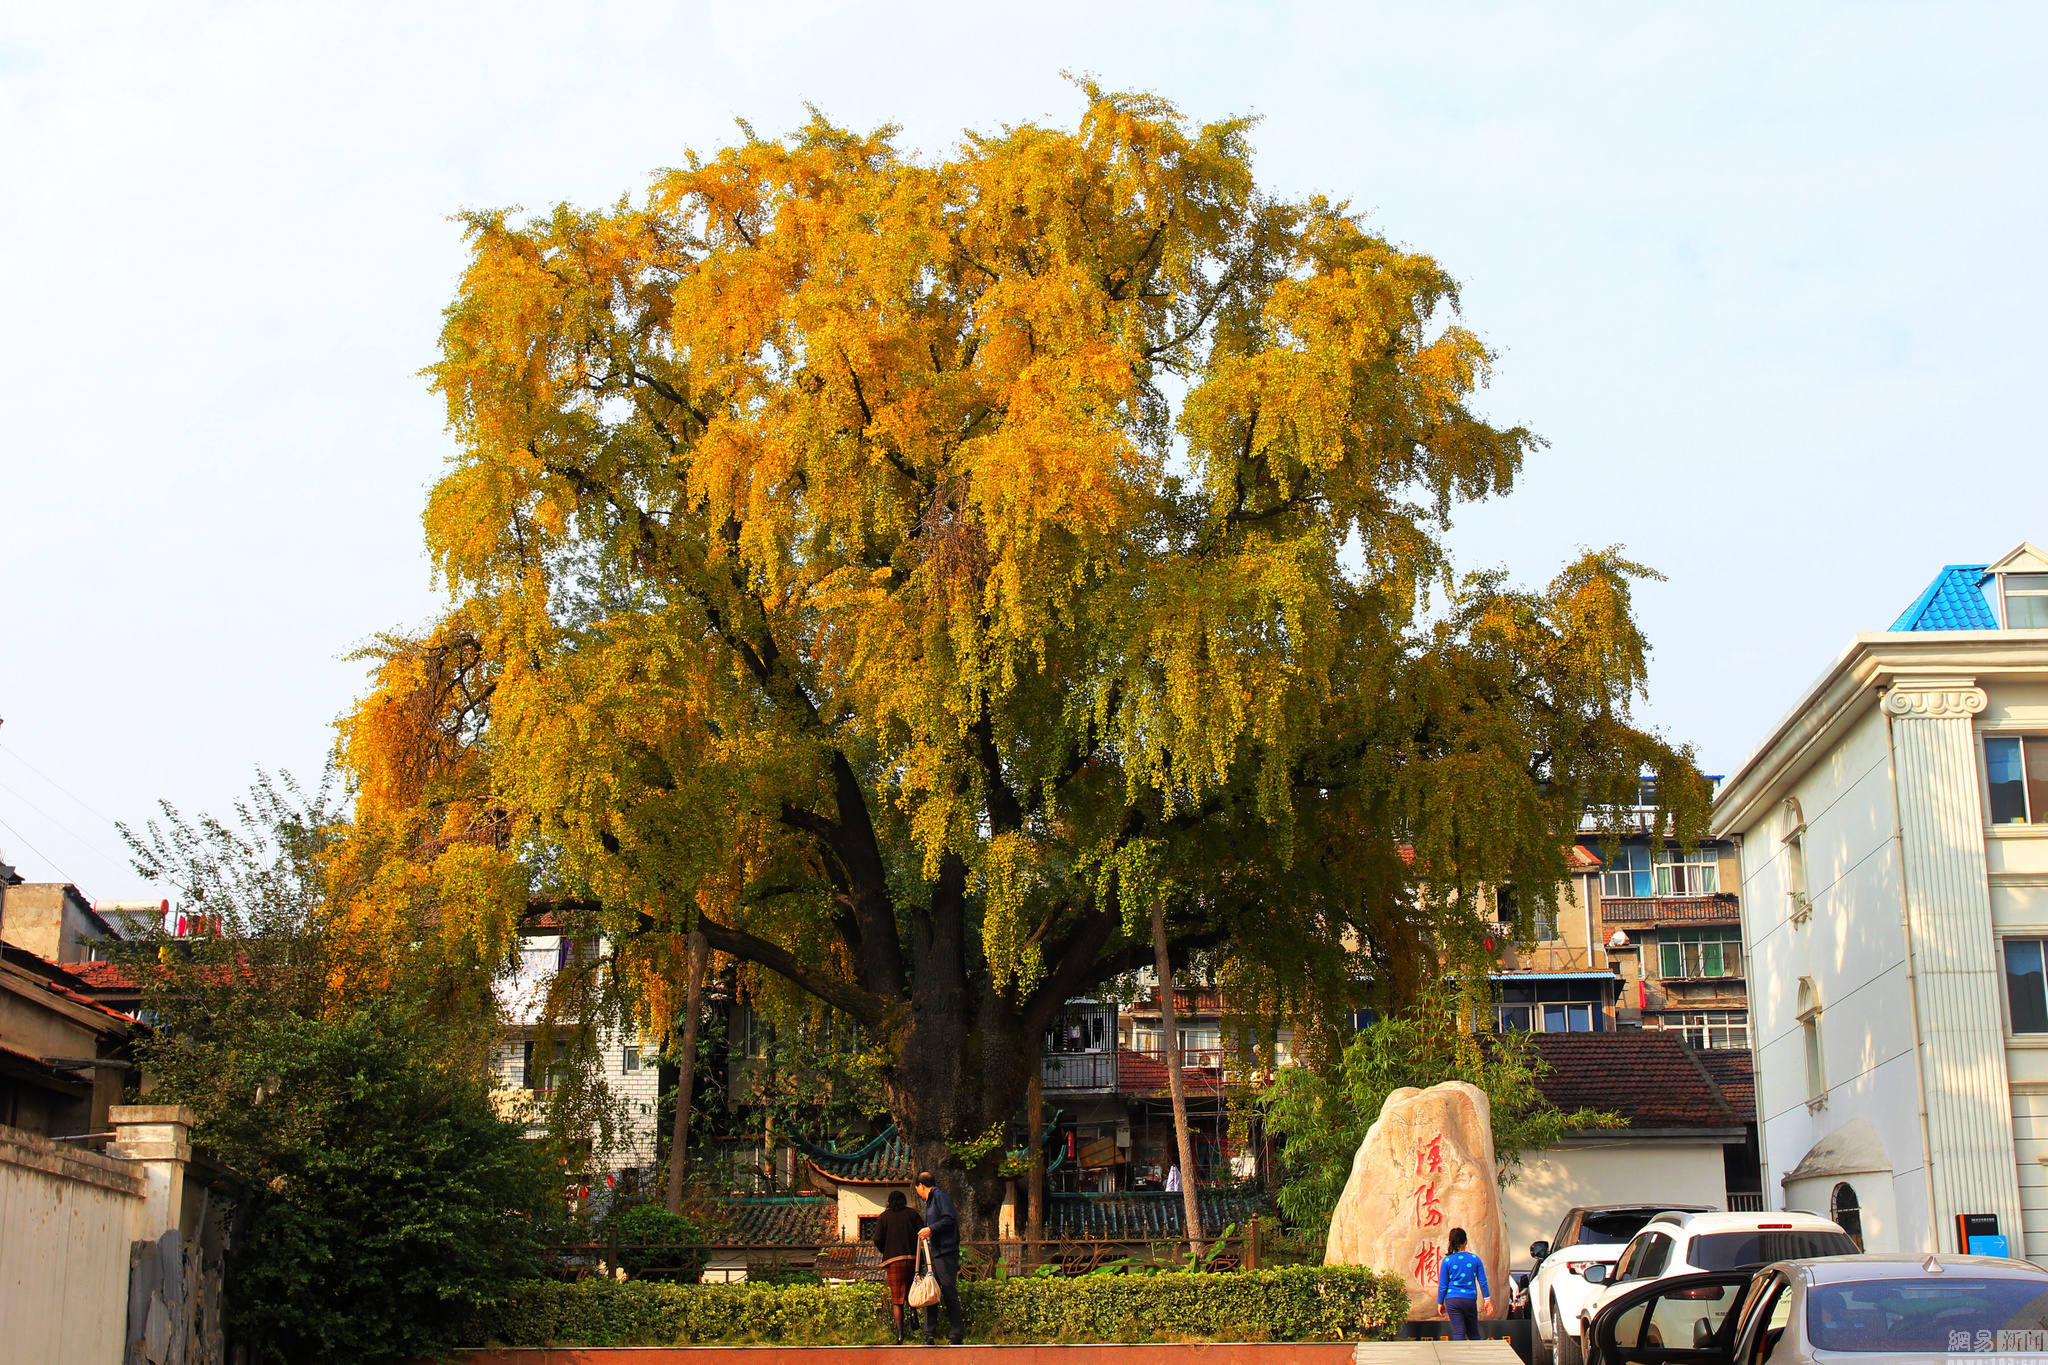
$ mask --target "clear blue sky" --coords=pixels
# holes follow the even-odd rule
[[[1549,438],[1513,497],[1463,513],[1455,535],[1461,559],[1540,584],[1578,547],[1620,543],[1670,576],[1640,597],[1656,650],[1650,719],[1728,772],[1854,631],[1884,628],[1943,563],[1994,557],[2022,539],[2048,540],[2035,390],[2044,367],[2044,7],[2015,5],[947,4],[13,4],[0,18],[0,851],[32,879],[70,878],[95,898],[142,894],[107,820],[145,818],[160,795],[191,811],[225,810],[259,764],[314,774],[362,671],[341,656],[374,632],[434,614],[417,515],[450,445],[421,379],[462,255],[449,214],[464,207],[610,202],[659,167],[732,139],[736,115],[769,132],[795,127],[808,100],[849,124],[902,123],[904,145],[941,153],[965,127],[1075,116],[1064,68],[1167,94],[1195,117],[1256,113],[1260,175],[1279,192],[1349,197],[1397,241],[1436,254],[1464,284],[1465,318],[1503,353],[1485,411]]]

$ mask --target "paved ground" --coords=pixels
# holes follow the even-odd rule
[[[811,1347],[779,1346],[730,1346],[536,1349],[470,1353],[471,1365],[727,1365],[821,1365],[825,1360],[856,1355],[867,1365],[991,1365],[1521,1365],[1505,1339],[1473,1343],[1406,1341],[1379,1343],[1222,1343],[1195,1345],[1134,1344]]]

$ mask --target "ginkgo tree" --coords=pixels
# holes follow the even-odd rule
[[[1456,284],[1434,259],[1393,245],[1340,203],[1272,195],[1254,181],[1245,119],[1195,126],[1162,99],[1084,85],[1079,126],[973,134],[938,161],[818,117],[783,141],[755,137],[657,176],[642,202],[466,217],[470,253],[431,372],[460,444],[424,513],[428,545],[453,602],[431,630],[381,641],[374,689],[344,721],[343,753],[357,790],[356,844],[380,862],[351,914],[394,925],[428,904],[449,941],[498,953],[537,906],[611,944],[617,973],[650,1019],[673,1018],[690,930],[750,972],[858,1021],[894,1117],[925,1165],[954,1170],[976,1220],[994,1216],[1001,1128],[1019,1113],[1044,1030],[1066,999],[1151,962],[1155,905],[1175,957],[1219,961],[1234,1008],[1322,1056],[1362,980],[1396,1011],[1438,974],[1481,962],[1498,884],[1514,884],[1524,935],[1564,878],[1564,849],[1589,803],[1630,803],[1648,771],[1681,838],[1698,830],[1705,799],[1686,752],[1630,721],[1646,670],[1630,585],[1647,572],[1611,551],[1585,554],[1542,591],[1517,590],[1501,572],[1455,577],[1443,541],[1456,505],[1506,492],[1536,439],[1473,414],[1492,355],[1458,320]]]

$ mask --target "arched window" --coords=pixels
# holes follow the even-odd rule
[[[1800,977],[1798,989],[1798,1016],[1804,1036],[1809,1109],[1816,1109],[1825,1104],[1827,1094],[1820,1029],[1821,1004],[1811,977]]]
[[[1805,821],[1796,797],[1787,797],[1783,804],[1788,831],[1782,838],[1785,862],[1785,880],[1788,897],[1788,918],[1795,924],[1805,923],[1811,912],[1811,902],[1808,889],[1805,862]]]
[[[1830,1202],[1830,1216],[1854,1241],[1859,1252],[1864,1249],[1863,1234],[1860,1218],[1860,1205],[1853,1187],[1845,1181],[1834,1186]]]

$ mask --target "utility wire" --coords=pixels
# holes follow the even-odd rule
[[[4,828],[33,853],[47,863],[69,883],[75,885],[77,880],[39,850],[22,834],[4,821],[0,819],[0,828]]]
[[[54,779],[44,773],[19,752],[3,742],[0,742],[0,752],[5,752],[47,783],[87,812],[110,826],[118,826],[118,822],[98,811],[73,794]]]
[[[111,863],[115,866],[123,866],[120,860],[108,858],[106,852],[53,817],[24,795],[0,780],[0,791],[4,791],[13,796],[60,831],[65,833],[95,857]]]

